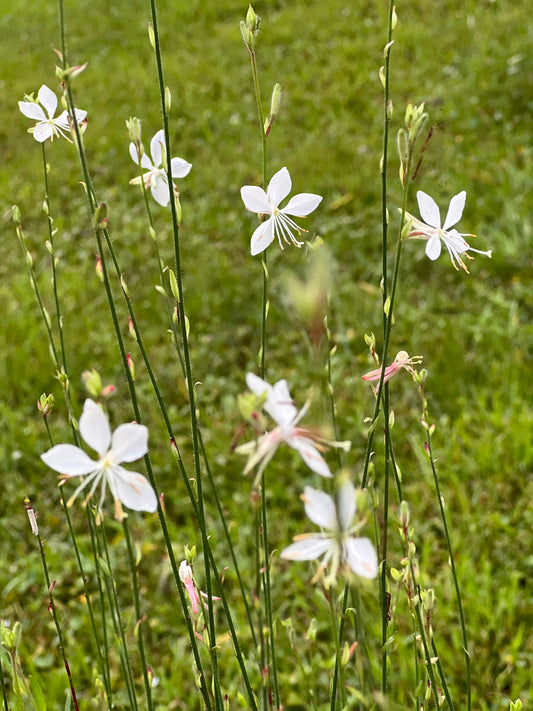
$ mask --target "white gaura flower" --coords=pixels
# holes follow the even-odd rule
[[[121,424],[112,434],[107,417],[100,407],[92,399],[87,399],[84,404],[83,412],[79,420],[79,429],[81,436],[87,445],[97,452],[98,460],[94,461],[79,447],[69,444],[57,444],[41,456],[45,464],[57,472],[69,478],[77,476],[85,477],[67,502],[69,506],[83,489],[90,486],[89,491],[83,502],[84,506],[95,492],[97,487],[101,482],[101,492],[99,506],[101,510],[108,485],[115,501],[115,517],[120,521],[123,517],[121,503],[132,510],[152,512],[156,511],[158,502],[155,492],[146,478],[141,474],[127,470],[120,466],[122,462],[132,462],[147,454],[148,430],[144,425],[133,423]]]
[[[356,509],[355,489],[351,481],[346,481],[338,488],[336,501],[328,494],[310,487],[304,487],[303,499],[306,513],[310,520],[324,530],[318,533],[307,533],[296,536],[293,543],[280,553],[283,559],[302,561],[324,557],[312,582],[316,581],[328,565],[329,571],[324,583],[328,586],[335,582],[338,569],[341,564],[346,564],[353,572],[362,577],[371,579],[376,577],[378,570],[378,559],[373,545],[369,538],[360,538],[354,536],[360,526],[353,525]]]
[[[297,451],[310,469],[324,477],[331,478],[332,474],[326,462],[320,454],[319,449],[325,449],[325,445],[340,447],[346,450],[350,447],[350,442],[329,442],[319,437],[317,433],[298,425],[307,410],[307,404],[298,412],[291,398],[286,380],[280,380],[273,386],[252,373],[248,373],[246,377],[247,386],[257,396],[266,395],[266,400],[263,406],[265,410],[277,424],[276,428],[260,436],[258,440],[239,446],[236,451],[240,453],[250,455],[243,474],[248,474],[256,465],[260,464],[255,481],[256,485],[279,445],[284,442]]]
[[[28,101],[19,101],[18,104],[20,110],[26,117],[37,121],[37,124],[29,130],[37,141],[42,143],[49,138],[53,140],[54,136],[62,136],[69,140],[68,135],[71,129],[67,110],[64,110],[56,119],[54,116],[58,102],[55,93],[49,89],[46,85],[42,85],[38,93],[38,102]],[[75,119],[79,125],[86,120],[87,112],[79,109],[74,109]],[[42,108],[46,109],[46,115]]]
[[[408,218],[412,221],[412,229],[409,233],[408,237],[427,239],[426,254],[431,260],[436,260],[441,252],[441,239],[448,250],[452,264],[456,269],[460,267],[469,274],[467,267],[461,258],[474,259],[466,252],[471,251],[491,257],[492,251],[481,251],[473,248],[466,242],[465,237],[475,237],[475,235],[459,233],[456,229],[451,229],[461,218],[464,209],[466,198],[466,191],[463,191],[452,197],[444,223],[441,228],[440,210],[434,200],[424,192],[418,190],[417,195],[418,205],[423,222],[407,213]]]
[[[287,167],[283,167],[271,179],[266,192],[258,186],[242,186],[241,191],[241,196],[247,210],[264,215],[269,215],[268,219],[260,224],[254,232],[251,239],[251,254],[255,255],[263,251],[268,247],[276,236],[283,250],[282,238],[287,244],[292,243],[299,248],[303,243],[297,240],[294,235],[294,230],[299,234],[303,230],[288,216],[305,217],[315,210],[322,200],[322,196],[306,193],[302,193],[292,197],[284,208],[278,209],[279,203],[286,198],[291,189],[292,183]]]
[[[150,187],[152,195],[158,204],[162,206],[167,206],[170,200],[169,185],[166,169],[165,146],[165,138],[163,128],[152,137],[150,144],[150,149],[152,160],[144,152],[140,159],[140,166],[148,172],[131,180],[129,184],[139,184],[144,183],[146,189]],[[171,158],[171,166],[172,178],[183,178],[190,172],[192,164],[181,158]],[[139,166],[139,157],[136,145],[132,142],[129,147],[130,157]]]

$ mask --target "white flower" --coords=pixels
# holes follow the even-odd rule
[[[242,186],[241,191],[241,196],[246,209],[259,214],[270,215],[268,219],[260,224],[254,232],[251,239],[251,254],[255,255],[265,250],[276,236],[282,249],[283,245],[282,238],[288,245],[290,242],[299,247],[304,243],[298,241],[294,235],[294,229],[299,235],[302,230],[288,215],[303,217],[308,215],[317,208],[322,199],[319,195],[304,193],[293,196],[283,209],[278,208],[279,203],[289,195],[292,184],[288,170],[285,166],[273,176],[269,184],[266,192],[258,186]]]
[[[359,538],[353,536],[359,526],[352,526],[356,510],[355,489],[350,481],[345,481],[338,490],[336,503],[328,494],[310,487],[305,487],[302,498],[305,504],[305,511],[311,521],[326,531],[318,533],[310,533],[296,536],[293,543],[281,552],[281,558],[300,561],[315,559],[325,554],[313,582],[316,581],[328,564],[331,564],[331,569],[325,581],[327,586],[335,581],[337,571],[341,563],[346,563],[353,572],[362,577],[371,579],[376,577],[378,570],[377,554],[369,538]]]
[[[150,143],[151,160],[144,152],[140,160],[141,167],[148,171],[142,175],[130,180],[130,184],[140,184],[144,182],[146,190],[150,187],[154,199],[162,206],[167,206],[170,200],[168,178],[166,170],[165,145],[164,129],[160,129],[153,137]],[[171,170],[173,178],[183,178],[190,172],[192,165],[181,158],[171,158]],[[139,166],[139,158],[136,145],[132,142],[129,147],[130,157]]]
[[[84,404],[83,412],[79,420],[79,431],[86,444],[97,452],[99,459],[95,462],[79,447],[69,444],[60,444],[53,447],[41,456],[45,464],[66,477],[82,476],[86,477],[78,487],[68,501],[69,507],[83,489],[90,485],[90,489],[85,499],[84,504],[91,498],[101,481],[101,493],[99,506],[101,510],[108,484],[115,501],[115,517],[120,520],[123,516],[121,503],[133,510],[152,512],[156,511],[158,503],[156,495],[148,480],[141,474],[124,469],[120,464],[124,462],[132,462],[144,456],[147,452],[148,430],[144,425],[133,423],[121,424],[112,435],[107,417],[99,406],[92,399],[87,399]]]
[[[453,266],[458,270],[458,265],[468,273],[468,269],[462,260],[462,255],[468,259],[473,259],[466,251],[472,251],[491,257],[492,251],[480,251],[469,246],[464,237],[472,237],[476,235],[462,234],[454,229],[449,229],[460,220],[464,209],[466,198],[466,191],[460,192],[451,199],[446,218],[441,228],[440,210],[434,200],[424,192],[418,190],[417,199],[421,216],[425,223],[406,213],[412,221],[412,229],[408,236],[429,240],[426,246],[426,255],[432,260],[436,260],[441,252],[441,239],[449,252]]]
[[[256,484],[265,468],[280,444],[284,442],[297,451],[310,469],[322,476],[330,478],[332,475],[327,464],[319,452],[314,442],[324,442],[315,432],[297,425],[307,410],[307,405],[298,412],[290,396],[286,380],[281,380],[272,386],[254,374],[248,373],[246,377],[247,386],[255,395],[260,396],[266,394],[267,398],[263,406],[266,411],[278,425],[275,429],[259,437],[258,441],[248,443],[237,448],[238,453],[249,454],[249,458],[243,474],[249,473],[259,462],[260,466],[255,480]],[[350,442],[326,442],[330,445],[346,449],[350,447]]]
[[[62,136],[68,139],[67,133],[70,133],[70,128],[68,112],[65,109],[56,119],[54,116],[57,106],[57,98],[54,92],[49,89],[46,85],[42,85],[38,93],[38,102],[26,101],[18,101],[20,111],[27,117],[37,121],[37,124],[29,130],[37,141],[42,143],[49,138],[53,140],[54,136]],[[80,124],[84,122],[88,112],[77,109],[74,109],[75,120]],[[45,114],[42,107],[44,107],[48,115]]]

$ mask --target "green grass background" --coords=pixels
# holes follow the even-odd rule
[[[416,184],[445,208],[450,197],[464,188],[469,195],[460,228],[478,235],[474,247],[494,250],[493,259],[475,258],[470,276],[454,271],[445,254],[432,264],[417,241],[405,244],[392,349],[423,355],[429,374],[426,391],[437,428],[434,444],[450,521],[471,646],[474,708],[498,710],[520,695],[526,706],[531,694],[532,528],[531,285],[531,34],[524,0],[401,2],[392,56],[391,206],[401,201],[393,139],[408,102],[425,102],[434,130]],[[166,82],[173,94],[171,128],[174,153],[194,163],[190,175],[179,183],[184,213],[182,244],[185,294],[201,417],[216,477],[243,562],[253,548],[248,481],[241,479],[242,461],[228,451],[240,420],[235,401],[257,359],[262,269],[247,248],[255,220],[243,210],[238,188],[261,181],[260,148],[248,57],[237,27],[247,7],[227,0],[159,3]],[[83,633],[84,605],[61,514],[55,477],[38,459],[48,443],[34,404],[41,392],[55,392],[59,404],[52,422],[58,439],[68,436],[61,396],[11,220],[10,205],[19,204],[41,287],[51,305],[40,148],[26,132],[30,122],[19,113],[16,102],[45,83],[56,90],[54,48],[60,46],[56,4],[50,1],[4,0],[0,14],[0,211],[2,231],[0,269],[0,425],[1,500],[0,617],[23,624],[22,666],[48,689],[51,709],[62,699],[65,682],[49,617],[39,558],[21,500],[28,493],[37,509],[68,645],[70,663],[82,694],[92,687],[93,655]],[[293,178],[294,192],[319,192],[325,199],[309,223],[328,245],[334,269],[330,324],[337,351],[332,365],[341,435],[354,443],[347,462],[358,479],[366,440],[363,418],[372,412],[372,398],[359,376],[370,368],[363,333],[380,333],[380,210],[381,90],[377,77],[385,35],[385,2],[258,2],[262,24],[257,49],[265,109],[273,83],[283,84],[282,109],[269,141],[269,175],[286,164]],[[98,195],[109,204],[110,228],[182,445],[188,453],[187,405],[179,368],[172,357],[140,193],[128,184],[136,170],[129,156],[125,120],[133,114],[142,119],[145,145],[161,124],[153,58],[147,39],[148,3],[138,0],[65,2],[70,62],[89,65],[74,86],[77,106],[89,112],[86,148]],[[73,148],[60,141],[47,145],[56,240],[61,251],[60,276],[73,396],[83,403],[82,370],[95,367],[119,389],[111,408],[116,423],[131,417],[102,287],[94,275],[95,251]],[[457,615],[431,480],[418,455],[423,441],[417,395],[406,376],[393,385],[397,448],[420,551],[424,583],[437,588],[436,636],[459,708],[463,708],[464,681]],[[147,516],[130,519],[144,555],[140,568],[149,627],[150,662],[161,680],[157,693],[162,708],[198,708],[182,621],[177,619],[158,525]],[[322,685],[317,704],[328,701],[323,675],[330,653],[325,600],[308,589],[309,571],[304,564],[284,565],[275,554],[273,573],[285,709],[307,708],[305,685],[280,620],[292,617],[305,667]],[[312,385],[322,378],[323,363],[313,357],[286,293],[287,278],[307,272],[304,252],[272,246],[268,254],[271,280],[267,374],[271,382],[286,376],[296,401],[303,404]],[[164,433],[138,356],[139,386],[157,475],[165,494],[178,554],[196,536],[183,486],[169,464]],[[311,477],[299,466],[287,475],[282,454],[271,475],[272,547],[279,550],[305,525],[298,494]],[[408,672],[407,630],[400,627],[392,658],[393,708],[407,708],[413,685]],[[367,646],[377,659],[377,599],[365,586]],[[161,249],[170,261],[172,250],[167,213],[154,206]],[[229,692],[234,700],[236,671],[229,642],[222,643]],[[311,647],[304,633],[312,617],[319,620],[318,641]],[[215,520],[211,526],[223,567],[227,552]],[[120,576],[124,552],[118,527],[114,549]],[[370,690],[376,687],[377,661],[366,672]],[[309,420],[321,418],[321,399],[316,396]],[[416,212],[413,189],[409,210]]]

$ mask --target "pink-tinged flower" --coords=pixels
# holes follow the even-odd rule
[[[328,478],[332,477],[329,467],[319,452],[319,448],[324,450],[324,445],[334,446],[349,449],[350,442],[328,442],[319,437],[315,431],[297,425],[307,410],[307,404],[298,412],[291,398],[286,380],[281,380],[272,386],[254,374],[248,373],[246,377],[247,386],[255,395],[260,396],[266,395],[266,400],[263,406],[265,410],[278,425],[275,429],[260,436],[257,442],[252,442],[239,446],[236,451],[250,455],[243,474],[248,474],[256,465],[260,464],[255,482],[257,482],[280,444],[284,442],[297,451],[310,469],[322,476]]]
[[[135,423],[121,424],[112,434],[107,417],[100,407],[92,399],[86,399],[83,412],[79,420],[79,429],[81,436],[87,445],[97,452],[99,458],[95,462],[79,447],[69,444],[57,444],[41,456],[44,463],[52,469],[68,478],[79,476],[85,477],[68,501],[67,505],[71,505],[81,491],[90,485],[89,491],[83,502],[84,506],[95,492],[101,482],[101,492],[99,506],[101,510],[108,485],[115,501],[115,517],[120,521],[123,517],[121,503],[132,510],[152,512],[156,511],[158,503],[154,490],[146,478],[139,473],[127,470],[120,466],[122,462],[132,462],[142,457],[147,453],[148,432],[146,426]]]
[[[406,351],[400,351],[397,354],[392,364],[386,367],[384,373],[383,383],[385,383],[403,368],[414,377],[415,372],[413,366],[422,363],[422,356],[418,356],[410,357]],[[381,368],[378,368],[362,376],[362,379],[366,381],[379,381],[381,377]]]
[[[444,223],[441,228],[440,210],[434,200],[424,192],[418,190],[417,195],[418,205],[423,222],[407,213],[412,222],[412,229],[407,237],[427,239],[426,254],[431,260],[436,260],[441,252],[441,239],[448,250],[452,264],[456,270],[460,267],[469,273],[467,268],[462,260],[463,256],[469,259],[473,259],[466,251],[473,251],[491,257],[492,251],[482,251],[472,248],[464,238],[469,237],[475,237],[475,235],[459,233],[456,229],[449,229],[461,219],[466,199],[466,191],[463,191],[452,197]]]
[[[42,85],[38,93],[38,102],[30,101],[19,101],[18,104],[20,110],[26,117],[37,121],[37,124],[29,130],[37,141],[42,143],[49,138],[53,140],[54,136],[62,136],[69,141],[68,134],[71,130],[68,113],[65,109],[56,119],[54,116],[58,102],[55,93],[49,89],[46,85]],[[82,124],[86,120],[87,112],[79,109],[74,109],[74,116],[77,123]],[[42,108],[46,109],[46,115]]]
[[[181,581],[186,588],[189,599],[191,603],[192,612],[195,616],[198,611],[198,605],[200,602],[200,598],[193,580],[192,573],[192,568],[184,560],[180,563],[179,570],[179,576]]]
[[[130,143],[129,150],[132,160],[139,166],[139,158],[141,167],[147,171],[142,175],[130,180],[130,184],[139,184],[144,183],[146,189],[150,187],[152,195],[158,204],[162,206],[167,206],[170,200],[169,183],[166,169],[165,146],[165,138],[163,129],[160,129],[153,137],[150,143],[151,161],[145,152],[139,157],[135,143]],[[190,172],[192,165],[183,159],[178,157],[171,159],[171,166],[172,178],[183,178]]]
[[[299,235],[303,230],[288,216],[304,217],[314,211],[322,200],[322,196],[306,193],[299,194],[291,198],[286,206],[282,210],[278,208],[279,203],[287,197],[292,187],[291,179],[287,168],[283,167],[271,179],[266,192],[258,186],[242,186],[241,191],[241,196],[247,210],[263,215],[269,215],[268,219],[261,223],[254,232],[251,239],[251,254],[255,255],[265,250],[276,236],[282,249],[284,240],[287,244],[293,243],[296,247],[301,247],[303,242],[298,241],[294,235],[295,230]]]
[[[311,521],[325,530],[319,533],[307,533],[296,536],[293,543],[280,553],[283,559],[302,561],[324,557],[312,582],[316,581],[325,569],[330,566],[329,572],[325,580],[327,587],[335,582],[338,569],[341,564],[346,564],[353,572],[362,577],[371,579],[376,577],[378,570],[377,556],[372,542],[367,538],[354,537],[360,525],[353,525],[356,509],[355,489],[351,481],[346,481],[338,488],[336,500],[324,492],[305,486],[303,497],[306,514]]]
[[[185,587],[191,604],[191,609],[194,616],[198,613],[199,603],[202,603],[205,608],[207,608],[207,604],[201,600],[201,596],[207,599],[208,595],[204,592],[198,590],[194,580],[191,565],[190,567],[184,559],[180,564],[178,572],[181,581]],[[220,597],[212,596],[212,600],[220,600]]]

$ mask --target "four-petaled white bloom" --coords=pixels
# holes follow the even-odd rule
[[[440,210],[434,200],[424,192],[418,190],[417,195],[418,205],[423,222],[407,213],[408,218],[412,220],[412,229],[408,236],[428,240],[426,247],[426,255],[432,260],[436,260],[441,252],[441,239],[449,253],[453,265],[457,270],[459,266],[469,274],[468,270],[462,259],[462,255],[468,259],[473,259],[466,251],[473,251],[491,257],[492,251],[481,251],[473,248],[466,242],[465,237],[474,237],[475,235],[459,233],[456,229],[449,229],[461,219],[466,199],[466,191],[463,191],[452,197],[444,223],[441,228]]]
[[[305,511],[310,520],[325,530],[319,533],[309,533],[296,536],[293,543],[281,552],[281,558],[300,561],[316,559],[324,554],[324,557],[313,581],[314,583],[329,564],[330,568],[324,583],[328,586],[335,581],[339,565],[345,562],[353,572],[362,577],[371,579],[376,577],[378,570],[377,555],[370,539],[353,537],[359,526],[353,525],[356,509],[355,489],[351,482],[345,481],[338,489],[336,501],[328,494],[310,487],[305,487],[302,498],[305,504]]]
[[[298,241],[294,235],[294,229],[299,235],[302,230],[289,216],[302,217],[309,215],[322,202],[322,197],[314,194],[304,193],[292,197],[284,208],[279,209],[278,204],[289,195],[292,185],[290,176],[287,168],[283,166],[271,179],[266,192],[258,186],[242,186],[241,191],[241,196],[246,209],[259,214],[271,216],[267,220],[261,223],[254,232],[251,239],[251,254],[255,255],[265,250],[276,236],[282,249],[283,245],[282,238],[288,245],[290,242],[299,247],[304,243]]]
[[[167,206],[170,200],[168,177],[166,172],[165,141],[164,132],[162,128],[151,138],[150,149],[152,160],[144,152],[140,159],[140,166],[148,172],[131,180],[129,184],[139,184],[144,183],[146,189],[150,188],[154,199],[162,206]],[[183,178],[190,172],[192,164],[181,158],[171,158],[171,166],[172,178]],[[129,147],[130,157],[139,166],[139,157],[136,145],[132,142]]]
[[[49,89],[46,85],[42,85],[38,92],[38,102],[26,101],[19,101],[18,104],[20,110],[26,117],[37,121],[37,124],[29,130],[37,141],[42,143],[49,138],[53,140],[54,136],[62,136],[68,139],[68,133],[70,133],[70,126],[68,113],[65,109],[56,119],[54,116],[58,102],[55,93]],[[75,120],[80,124],[84,122],[88,112],[78,109],[74,109]],[[43,106],[48,115],[44,113]]]
[[[266,394],[267,398],[263,406],[266,411],[278,425],[275,429],[260,436],[257,442],[252,442],[239,446],[236,451],[250,455],[243,474],[249,473],[258,463],[260,465],[255,482],[257,483],[265,468],[280,444],[284,442],[297,451],[310,469],[322,476],[328,478],[332,476],[329,467],[319,452],[315,442],[323,449],[325,444],[349,449],[350,442],[327,442],[319,437],[317,433],[297,425],[307,410],[307,404],[298,412],[291,398],[286,380],[280,380],[272,386],[251,372],[246,375],[247,386],[255,395],[260,396]]]
[[[57,444],[41,456],[45,464],[66,477],[82,476],[86,477],[77,488],[68,501],[69,507],[83,489],[90,485],[90,489],[84,501],[84,505],[90,499],[101,481],[101,493],[99,506],[101,510],[107,485],[111,491],[115,501],[115,517],[120,520],[123,516],[121,503],[133,510],[152,512],[156,511],[158,502],[155,492],[146,478],[141,474],[124,469],[120,464],[124,462],[132,462],[142,457],[147,453],[148,432],[146,426],[135,423],[121,424],[112,434],[107,417],[100,407],[92,399],[87,399],[84,404],[83,412],[79,420],[79,431],[86,444],[97,452],[99,457],[97,461],[92,460],[81,448],[70,444]]]
[[[412,366],[422,363],[422,356],[418,356],[410,357],[406,351],[400,351],[397,354],[392,364],[384,369],[384,374],[383,383],[387,382],[394,375],[402,369],[407,370],[414,378],[415,372]],[[361,376],[364,381],[373,381],[380,380],[381,376],[381,367]]]

